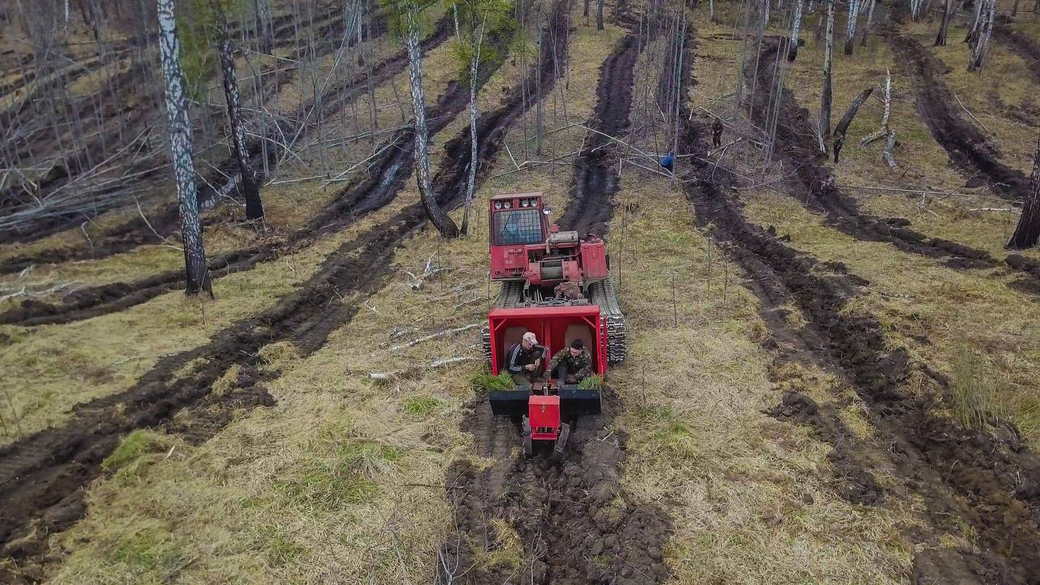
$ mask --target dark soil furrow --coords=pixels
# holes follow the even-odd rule
[[[613,197],[618,189],[618,178],[612,168],[612,140],[606,136],[617,137],[628,127],[632,98],[633,73],[640,46],[636,35],[630,34],[622,38],[613,52],[600,69],[600,84],[597,90],[598,99],[594,117],[589,126],[601,133],[590,133],[576,163],[570,196],[571,202],[558,222],[562,229],[578,231],[581,235],[592,233],[601,236],[607,233],[613,212]]]
[[[796,198],[812,210],[826,214],[828,225],[858,239],[869,241],[887,242],[904,252],[935,258],[945,258],[947,265],[957,268],[989,268],[997,266],[998,262],[987,252],[948,240],[929,237],[906,227],[910,222],[901,218],[883,219],[861,212],[857,202],[838,188],[834,177],[819,153],[809,111],[799,106],[792,92],[785,87],[781,89],[779,121],[776,134],[777,152],[783,152],[785,159],[795,170],[797,181],[788,181],[789,185],[795,192]],[[773,41],[767,43],[759,59],[758,86],[765,88],[772,87],[780,43]],[[768,92],[762,91],[754,95],[756,123],[765,125],[770,106]],[[754,75],[754,67],[748,67],[748,76]]]
[[[33,264],[50,264],[78,260],[106,258],[155,241],[156,237],[142,218],[137,217],[96,238],[88,245],[50,250],[30,255],[13,257],[0,262],[0,274],[16,273]],[[322,104],[323,115],[327,117],[356,99],[368,89],[368,72],[363,72],[358,76],[332,87],[329,92],[332,97]],[[373,67],[372,83],[378,85],[386,82],[399,73],[407,66],[407,55],[403,50]],[[180,228],[177,203],[170,203],[159,214],[149,219],[151,226],[162,235],[168,235]],[[280,152],[274,148],[264,149],[262,139],[249,142],[248,149],[255,169],[259,172],[264,168],[263,157],[266,151],[268,168],[275,166]],[[445,18],[439,22],[434,34],[423,40],[423,51],[429,51],[448,39],[450,19]],[[237,163],[229,158],[219,165],[221,172],[231,176],[237,176]],[[287,118],[293,120],[302,119],[312,107],[313,99],[298,107],[294,115]],[[217,195],[211,188],[200,185],[200,201],[213,201]],[[283,121],[279,130],[290,135],[294,134],[291,124]],[[268,129],[268,138],[278,138],[279,128]]]
[[[873,317],[848,309],[848,302],[866,281],[848,273],[842,265],[821,263],[806,254],[796,252],[767,231],[748,222],[725,184],[712,183],[712,166],[701,164],[687,186],[687,195],[697,212],[697,223],[726,248],[748,277],[749,288],[763,300],[763,319],[779,339],[795,337],[795,346],[803,347],[812,363],[830,364],[844,375],[868,408],[873,422],[905,487],[925,500],[930,520],[942,530],[961,534],[965,522],[977,535],[979,551],[957,551],[964,564],[997,572],[966,577],[965,583],[1035,584],[1040,571],[1040,560],[1033,553],[1040,545],[1040,458],[1014,443],[999,441],[986,434],[965,430],[936,412],[937,398],[948,391],[948,381],[925,364],[913,363],[902,348],[892,348],[885,342],[881,324]],[[828,431],[828,423],[813,412],[815,405],[793,393],[772,414],[791,417],[816,425],[822,437],[832,441],[837,451],[855,454],[856,450],[839,429]],[[778,302],[793,301],[810,324],[797,332],[778,319]],[[882,495],[870,478],[848,494],[869,503]],[[706,155],[700,127],[691,127],[685,151]],[[922,383],[924,393],[910,392],[907,383],[911,376]],[[869,472],[860,469],[860,478],[869,478]],[[849,471],[836,464],[843,476]]]
[[[161,359],[132,389],[76,408],[75,418],[64,426],[40,432],[0,449],[0,536],[1,550],[21,566],[41,562],[48,532],[68,527],[84,514],[84,486],[100,472],[99,465],[124,433],[135,428],[165,424],[172,432],[183,432],[194,442],[208,438],[230,419],[229,410],[236,405],[208,394],[213,383],[233,364],[245,366],[236,391],[231,393],[238,405],[252,406],[271,403],[255,374],[260,347],[290,339],[304,356],[322,347],[329,333],[351,320],[365,300],[383,288],[392,276],[391,263],[394,249],[428,220],[420,203],[414,203],[340,247],[298,291],[282,299],[260,315],[243,320],[214,335],[208,345]],[[466,175],[459,161],[468,162],[468,127],[445,146],[448,151],[433,181],[441,204],[450,209],[460,204]],[[497,151],[505,132],[503,125],[515,121],[523,111],[521,93],[517,87],[503,107],[481,117],[477,125],[484,152]],[[370,190],[397,191],[411,172],[413,143],[410,139],[398,147],[409,154],[384,177],[377,176],[355,186],[358,200],[371,198]],[[169,426],[172,415],[182,408],[204,411],[201,423],[184,426]],[[458,99],[451,106],[457,113],[465,104],[468,93],[453,84],[451,92]],[[501,61],[489,64],[480,77],[484,82]],[[478,181],[486,180],[488,165],[480,165]],[[432,122],[430,130],[442,128],[450,119]],[[0,580],[17,576],[0,572]],[[549,92],[555,79],[542,85]]]
[[[574,420],[566,454],[560,462],[540,454],[531,459],[516,458],[520,435],[516,421],[492,417],[486,398],[476,398],[466,413],[466,430],[475,436],[477,454],[492,459],[493,464],[485,470],[478,470],[467,459],[454,462],[445,473],[448,496],[455,512],[456,534],[448,537],[441,550],[440,583],[497,584],[505,582],[564,585],[594,583],[640,584],[665,582],[670,572],[661,555],[672,526],[666,511],[620,488],[620,475],[625,445],[625,435],[606,429],[621,409],[617,396],[605,390],[603,414]],[[633,67],[638,53],[634,36],[623,38],[601,70],[595,127],[614,136],[626,127],[631,100]],[[564,224],[573,229],[594,229],[604,234],[612,211],[610,199],[618,187],[613,177],[604,191],[587,191],[591,175],[601,176],[592,183],[602,188],[612,171],[604,166],[601,151],[584,153],[574,179],[576,195],[585,201],[569,206]],[[511,551],[521,557],[505,563],[480,562],[503,547],[503,536],[494,526],[504,521],[519,535],[523,551]],[[568,2],[559,2],[565,11]],[[602,147],[610,142],[597,140]]]
[[[1026,65],[1036,82],[1040,84],[1040,42],[1026,34],[1013,29],[1010,22],[998,22],[993,28],[993,37],[1005,45],[1013,52],[1025,61]]]
[[[307,247],[324,234],[340,230],[367,214],[381,208],[392,200],[397,190],[391,187],[411,172],[414,144],[412,130],[401,130],[386,144],[382,154],[371,162],[367,172],[344,188],[336,198],[284,241],[267,243],[222,254],[211,259],[210,268],[214,279],[251,269],[259,264]],[[154,275],[132,283],[120,282],[82,289],[66,296],[63,303],[58,305],[28,300],[0,315],[0,323],[26,326],[69,323],[123,310],[184,286],[183,271],[175,270]],[[496,155],[508,128],[519,114],[520,91],[519,84],[509,93],[506,105],[487,113],[478,120],[478,144],[485,161]],[[435,192],[459,194],[464,187],[464,175],[470,159],[468,128],[445,144],[444,165],[433,178]],[[435,135],[455,118],[466,105],[468,89],[453,83],[431,111],[429,130]],[[478,179],[483,180],[485,170],[483,164],[478,169]],[[487,79],[487,71],[481,80]]]
[[[1029,180],[1023,173],[1000,162],[998,152],[981,130],[964,118],[956,108],[957,102],[942,78],[946,66],[917,41],[910,37],[889,32],[886,37],[903,66],[906,73],[913,81],[918,113],[928,126],[933,137],[947,152],[953,164],[970,177],[980,177],[990,184],[996,194],[1013,201],[1019,201],[1027,191]]]

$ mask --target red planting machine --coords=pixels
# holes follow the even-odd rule
[[[542,192],[496,195],[489,200],[490,279],[501,282],[501,291],[488,316],[488,324],[482,331],[484,352],[494,375],[506,370],[506,353],[528,331],[532,331],[551,354],[565,350],[572,340],[581,339],[592,355],[595,373],[602,379],[609,365],[620,363],[626,354],[624,320],[609,275],[609,262],[604,241],[591,233],[583,239],[574,231],[562,231],[547,220],[551,210],[545,207]],[[580,416],[600,414],[601,404],[599,388],[566,384],[561,380],[547,380],[509,391],[492,391],[489,396],[493,414],[516,417],[522,420],[524,452],[530,455],[535,442],[553,444],[556,453],[562,452],[570,432],[570,424]]]

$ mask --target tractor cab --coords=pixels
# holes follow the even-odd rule
[[[537,301],[556,294],[556,286],[565,282],[572,283],[583,289],[592,283],[604,280],[608,275],[608,263],[605,243],[597,237],[591,235],[582,240],[576,231],[560,231],[558,226],[549,224],[550,211],[544,204],[543,193],[498,194],[489,200],[490,251],[491,279],[501,281],[524,281],[526,296]]]

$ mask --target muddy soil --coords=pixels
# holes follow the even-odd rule
[[[464,459],[454,462],[445,474],[449,500],[454,506],[457,534],[448,537],[440,556],[447,561],[438,574],[439,583],[498,584],[506,582],[563,585],[583,585],[591,583],[645,584],[666,582],[670,572],[661,555],[671,532],[669,517],[659,505],[643,501],[620,486],[625,436],[606,428],[621,407],[615,396],[605,391],[603,415],[585,417],[575,422],[565,456],[555,461],[549,454],[537,453],[530,460],[516,454],[521,441],[518,424],[506,418],[490,416],[490,407],[486,399],[476,399],[465,416],[468,431],[473,433],[477,454],[494,460],[492,466],[482,471]],[[504,545],[493,524],[503,521],[518,534],[524,550],[511,562],[488,562]],[[450,567],[455,579],[451,580],[444,566]]]
[[[613,198],[618,189],[618,178],[613,168],[615,160],[613,141],[601,134],[590,133],[576,162],[570,195],[572,200],[558,222],[562,229],[578,231],[580,235],[593,234],[602,237],[607,233],[615,205]],[[618,137],[629,126],[629,112],[631,108],[634,69],[641,45],[635,35],[629,34],[622,38],[613,52],[600,69],[600,83],[597,88],[597,102],[594,118],[588,126],[609,136]]]
[[[1024,174],[1001,163],[998,150],[977,127],[963,117],[957,109],[957,102],[942,78],[947,67],[914,38],[887,32],[885,36],[906,73],[913,81],[918,113],[928,126],[934,138],[947,152],[955,166],[972,179],[979,178],[988,183],[996,194],[1012,201],[1019,201],[1028,190],[1029,180]]]
[[[796,181],[787,181],[788,188],[797,199],[815,212],[822,212],[827,218],[827,225],[858,239],[869,241],[887,242],[904,252],[935,258],[945,258],[947,265],[956,268],[993,268],[999,263],[987,252],[948,240],[928,237],[907,227],[909,222],[893,222],[861,212],[855,199],[842,192],[836,185],[836,180],[819,152],[809,112],[798,105],[792,91],[783,87],[778,106],[770,102],[768,92],[760,91],[755,94],[753,113],[756,123],[766,126],[771,106],[780,108],[776,137],[777,143],[776,152],[782,152],[785,166],[794,169]],[[776,52],[781,48],[777,40],[768,40],[758,60],[757,82],[759,87],[773,87],[776,63]],[[754,66],[749,66],[747,70],[749,78],[755,74]]]
[[[1027,67],[1035,80],[1040,84],[1040,42],[1026,34],[1013,29],[1010,22],[1002,21],[998,16],[998,21],[993,29],[993,38],[1005,45],[1013,52],[1024,60]]]
[[[848,302],[867,281],[850,274],[842,265],[822,263],[785,245],[778,237],[746,220],[728,183],[736,179],[717,173],[712,181],[712,165],[699,164],[687,186],[687,194],[696,211],[696,222],[721,244],[745,272],[748,286],[762,301],[762,315],[775,339],[796,349],[786,355],[829,367],[841,373],[868,407],[870,419],[887,448],[884,452],[898,472],[902,490],[919,495],[927,505],[928,518],[937,531],[928,538],[908,534],[915,544],[937,545],[934,535],[946,531],[961,533],[965,522],[976,533],[979,551],[956,551],[963,564],[996,569],[996,573],[976,574],[969,583],[1035,584],[1040,571],[1040,559],[1031,551],[1040,550],[1040,459],[1013,440],[1000,440],[988,434],[965,430],[937,412],[939,398],[949,392],[949,382],[928,365],[911,361],[904,349],[890,347],[885,341],[881,324],[872,316],[848,310]],[[797,398],[790,398],[775,411],[817,426],[821,437],[831,439],[837,452],[858,455],[860,448],[843,433],[827,427],[832,423],[803,413],[812,408]],[[690,126],[684,151],[704,156],[707,152],[705,127],[697,121]],[[782,303],[793,301],[809,324],[795,331],[782,319]],[[922,389],[911,394],[906,384],[912,376]],[[857,499],[862,490],[852,492]]]
[[[465,417],[467,431],[474,435],[477,453],[494,461],[489,469],[477,470],[469,460],[456,460],[445,473],[448,496],[455,513],[456,530],[442,546],[438,583],[493,584],[508,582],[574,585],[592,583],[643,584],[666,582],[671,572],[663,560],[663,549],[672,531],[669,515],[660,505],[647,502],[619,486],[625,446],[625,435],[608,429],[622,406],[613,392],[604,391],[604,414],[574,420],[566,455],[559,459],[538,451],[530,460],[519,455],[520,435],[518,422],[492,416],[486,398],[475,399]],[[610,141],[598,139],[599,151],[593,146],[581,154],[582,165],[575,171],[573,193],[577,200],[569,206],[561,225],[604,235],[613,210],[611,200],[618,184],[602,152]],[[594,127],[615,137],[627,126],[632,97],[633,68],[638,52],[636,38],[630,35],[621,40],[601,70]],[[522,551],[507,551],[494,524],[503,522],[518,534]],[[513,555],[509,561],[500,560],[501,554]]]
[[[427,221],[422,205],[415,203],[368,230],[327,257],[313,277],[290,294],[256,316],[239,321],[213,336],[205,346],[163,358],[129,390],[76,407],[73,419],[62,426],[41,431],[0,449],[0,552],[14,561],[14,569],[0,569],[0,582],[22,583],[45,571],[47,535],[67,528],[85,514],[84,489],[100,472],[100,464],[124,434],[136,428],[158,426],[186,434],[191,441],[203,441],[227,422],[236,404],[269,404],[255,371],[260,347],[280,341],[292,340],[303,357],[319,349],[332,331],[351,320],[365,300],[389,283],[393,250]],[[396,160],[383,175],[374,176],[354,188],[359,201],[368,200],[374,190],[390,194],[374,197],[392,197],[411,173],[413,140],[406,140],[400,147],[408,156]],[[510,92],[512,99],[496,111],[485,113],[478,122],[478,136],[488,141],[483,152],[498,148],[505,133],[503,126],[521,116],[524,102],[518,89]],[[455,158],[446,157],[433,181],[440,203],[450,210],[461,203],[465,174]],[[242,366],[247,378],[223,398],[210,395],[213,383],[235,364]],[[451,110],[458,112],[465,106],[469,93],[453,85]],[[192,423],[185,427],[170,423],[175,412],[189,408]],[[468,127],[452,142],[457,145],[469,139]],[[543,79],[543,91],[550,92],[556,78]],[[447,125],[452,117],[437,115],[435,124]],[[485,180],[489,165],[482,165],[477,180]],[[485,72],[484,81],[495,70],[493,65]],[[352,302],[334,304],[345,297]]]

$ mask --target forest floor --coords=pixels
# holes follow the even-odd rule
[[[0,583],[781,583],[1035,583],[1040,545],[1040,317],[1040,252],[1009,253],[1002,247],[1017,217],[1016,193],[1029,174],[1039,121],[1034,23],[1002,24],[983,72],[967,74],[963,22],[955,22],[948,47],[932,47],[936,22],[886,24],[851,56],[835,56],[834,120],[858,93],[891,77],[895,170],[881,159],[882,143],[859,144],[881,124],[882,104],[873,97],[859,110],[838,164],[814,153],[822,52],[811,14],[797,60],[781,69],[783,92],[767,92],[777,81],[778,41],[772,29],[742,69],[736,13],[720,7],[720,22],[709,22],[704,4],[692,13],[681,45],[662,28],[645,30],[638,5],[607,2],[607,29],[598,32],[577,1],[543,0],[532,7],[549,22],[543,54],[506,55],[480,89],[478,189],[468,237],[445,241],[426,222],[415,185],[411,139],[393,95],[408,88],[394,48],[380,50],[388,68],[373,89],[381,137],[326,148],[323,137],[308,138],[293,171],[346,167],[380,152],[337,183],[319,179],[269,185],[264,191],[270,229],[261,234],[243,222],[239,205],[222,205],[204,216],[216,299],[186,299],[179,290],[181,252],[141,225],[137,208],[100,214],[88,236],[113,245],[95,254],[78,225],[38,240],[0,243],[0,283],[75,282],[72,292],[0,303]],[[521,457],[518,424],[491,416],[486,398],[469,383],[482,369],[477,330],[497,292],[487,280],[488,196],[542,190],[560,225],[604,235],[629,331],[627,360],[609,373],[603,415],[580,420],[563,461]],[[436,192],[457,222],[469,153],[469,128],[452,45],[430,29],[425,67]],[[346,82],[331,117],[370,112],[370,94]],[[778,140],[769,161],[754,143],[774,115]],[[673,176],[652,164],[671,144],[681,156]],[[166,184],[142,211],[160,216],[174,189]],[[287,83],[276,103],[290,110],[306,99]],[[722,149],[708,146],[714,115],[726,120]],[[540,108],[548,130],[539,153],[532,127]],[[540,70],[541,96],[520,87]],[[662,121],[677,94],[678,128]],[[748,98],[741,107],[733,98],[742,72]],[[410,341],[455,328],[458,333],[415,344]],[[620,138],[620,147],[585,128]]]

